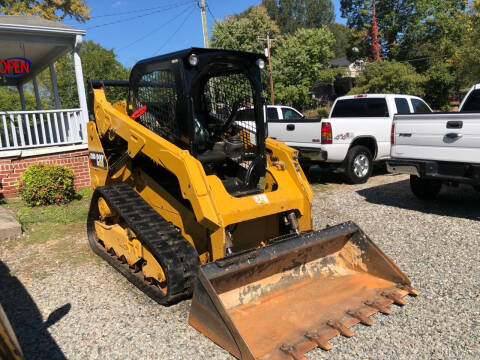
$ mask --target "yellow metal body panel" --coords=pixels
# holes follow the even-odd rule
[[[105,99],[104,89],[94,89],[94,107],[96,122],[89,122],[89,146],[90,150],[97,151],[101,138],[112,132],[127,141],[129,154],[132,158],[140,152],[171,172],[177,177],[183,198],[190,202],[191,208],[187,208],[171,196],[157,183],[142,172],[131,174],[129,179],[122,177],[123,181],[128,181],[144,199],[166,219],[179,228],[186,239],[195,246],[203,262],[211,261],[225,256],[225,228],[229,225],[242,223],[242,232],[246,234],[256,232],[253,227],[249,229],[247,224],[256,227],[260,222],[255,219],[264,218],[295,209],[298,214],[299,231],[312,230],[311,203],[313,194],[306,178],[296,159],[298,155],[297,151],[275,140],[267,139],[266,146],[269,151],[267,173],[264,183],[265,188],[263,194],[240,197],[234,197],[227,192],[220,179],[214,175],[207,176],[201,163],[187,151],[180,148],[130,118],[126,114],[125,107],[118,103],[113,106]],[[237,237],[234,241],[234,249],[247,249],[254,245],[261,246],[265,237],[278,235],[271,229],[258,236],[253,236],[255,241],[245,241]],[[96,169],[92,181],[94,187],[112,182],[112,179],[100,176]],[[266,226],[278,224],[278,220],[262,220]],[[273,183],[277,188],[272,191]]]
[[[95,230],[99,239],[103,241],[107,250],[113,249],[117,257],[121,258],[123,256],[129,265],[133,265],[142,259],[146,262],[141,267],[143,275],[147,278],[152,278],[161,283],[165,281],[165,276],[163,270],[150,252],[144,247],[142,245],[133,232],[131,234],[129,239],[125,228],[117,224],[113,225],[107,225],[100,221],[95,221]]]

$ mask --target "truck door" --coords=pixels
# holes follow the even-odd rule
[[[305,143],[311,143],[313,135],[312,134],[312,122],[320,123],[320,119],[316,120],[306,119],[304,116],[294,109],[289,107],[278,107],[280,118],[277,120],[269,123],[269,132],[272,128],[272,134],[274,133],[277,140],[283,141],[292,146],[300,146]],[[318,129],[318,138],[320,138],[319,127]]]

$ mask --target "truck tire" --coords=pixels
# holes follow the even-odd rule
[[[477,186],[473,186],[476,191],[479,192],[480,192],[480,185],[475,185]]]
[[[368,178],[372,175],[373,165],[372,155],[370,151],[367,147],[360,145],[356,145],[349,149],[347,156],[345,160],[345,174],[348,182],[355,184],[361,184],[367,182]]]
[[[413,194],[417,197],[424,200],[431,200],[437,197],[441,189],[442,184],[440,181],[430,180],[425,179],[418,177],[415,175],[410,175],[410,187]]]
[[[299,162],[305,175],[308,175],[309,173],[310,167],[313,165],[312,162],[305,161],[301,161]]]

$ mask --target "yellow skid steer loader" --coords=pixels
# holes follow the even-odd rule
[[[353,223],[346,223],[319,231],[312,230],[312,191],[298,161],[297,151],[266,136],[265,111],[260,72],[266,60],[262,55],[224,50],[193,48],[140,61],[132,69],[129,81],[89,80],[89,121],[87,126],[91,177],[94,190],[87,224],[89,241],[92,249],[154,300],[163,305],[170,305],[193,295],[189,321],[192,326],[239,359],[303,359],[305,353],[316,347],[331,349],[328,340],[337,335],[353,336],[351,327],[358,323],[373,324],[369,316],[377,312],[390,313],[388,306],[393,303],[404,304],[403,296],[416,294],[405,274]],[[124,87],[127,99],[113,104],[106,100],[105,87]]]

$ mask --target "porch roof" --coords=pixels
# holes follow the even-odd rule
[[[29,59],[32,64],[29,74],[16,78],[1,76],[0,81],[0,85],[4,85],[17,86],[26,83],[75,46],[77,35],[85,35],[85,31],[68,26],[62,23],[48,20],[35,16],[18,16],[0,15],[0,59],[7,59],[13,57],[23,57]]]

